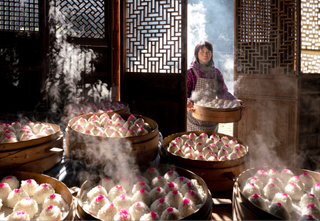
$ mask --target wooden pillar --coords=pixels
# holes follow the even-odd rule
[[[120,26],[119,7],[119,0],[114,0],[113,5],[113,23],[114,27],[113,28],[114,32],[113,41],[113,68],[114,66],[113,73],[113,77],[114,81],[113,82],[113,86],[111,86],[115,89],[113,90],[115,99],[119,101],[120,99],[120,34],[119,30]]]

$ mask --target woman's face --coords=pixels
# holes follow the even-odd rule
[[[210,61],[212,56],[212,54],[210,50],[209,50],[204,46],[203,48],[199,50],[198,54],[198,58],[200,63],[206,63]]]

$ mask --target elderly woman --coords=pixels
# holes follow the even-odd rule
[[[218,123],[208,122],[203,121],[195,119],[191,114],[196,110],[193,108],[194,100],[192,99],[212,98],[216,98],[229,100],[233,100],[237,99],[235,96],[228,92],[228,88],[225,84],[223,77],[219,69],[214,66],[213,58],[212,54],[213,50],[212,44],[206,41],[200,41],[196,46],[194,52],[194,59],[187,73],[187,98],[188,96],[187,109],[188,112],[187,117],[187,131],[205,131],[218,132]],[[244,107],[242,100],[238,100],[243,107]]]

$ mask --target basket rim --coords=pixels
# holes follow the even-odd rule
[[[242,107],[240,106],[233,108],[216,108],[206,107],[194,104],[195,108],[198,109],[196,108],[202,109],[208,111],[224,112],[238,111],[242,109]]]

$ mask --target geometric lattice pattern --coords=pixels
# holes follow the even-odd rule
[[[161,1],[157,0],[142,0],[138,1],[134,0],[126,0],[126,72],[139,72],[174,73],[181,73],[181,48],[182,17],[181,0],[165,0]]]
[[[320,73],[320,0],[301,0],[301,69],[302,73]]]
[[[57,28],[57,32],[67,33],[66,34],[71,37],[82,38],[105,38],[105,5],[104,0],[95,0],[91,1],[85,0],[56,0],[56,7],[63,17],[63,21],[58,20]]]
[[[301,64],[302,62],[301,69],[302,73],[315,74],[320,74],[320,52],[318,55],[303,53],[301,55]]]
[[[39,32],[39,0],[0,0],[0,31],[18,31]]]
[[[237,7],[236,24],[238,24],[237,31],[237,39],[235,39],[237,43],[236,57],[238,62],[237,67],[238,74],[294,74],[295,67],[296,49],[295,45],[296,35],[296,27],[295,23],[296,19],[296,0],[262,0],[258,1],[250,0],[241,0],[236,1]]]

